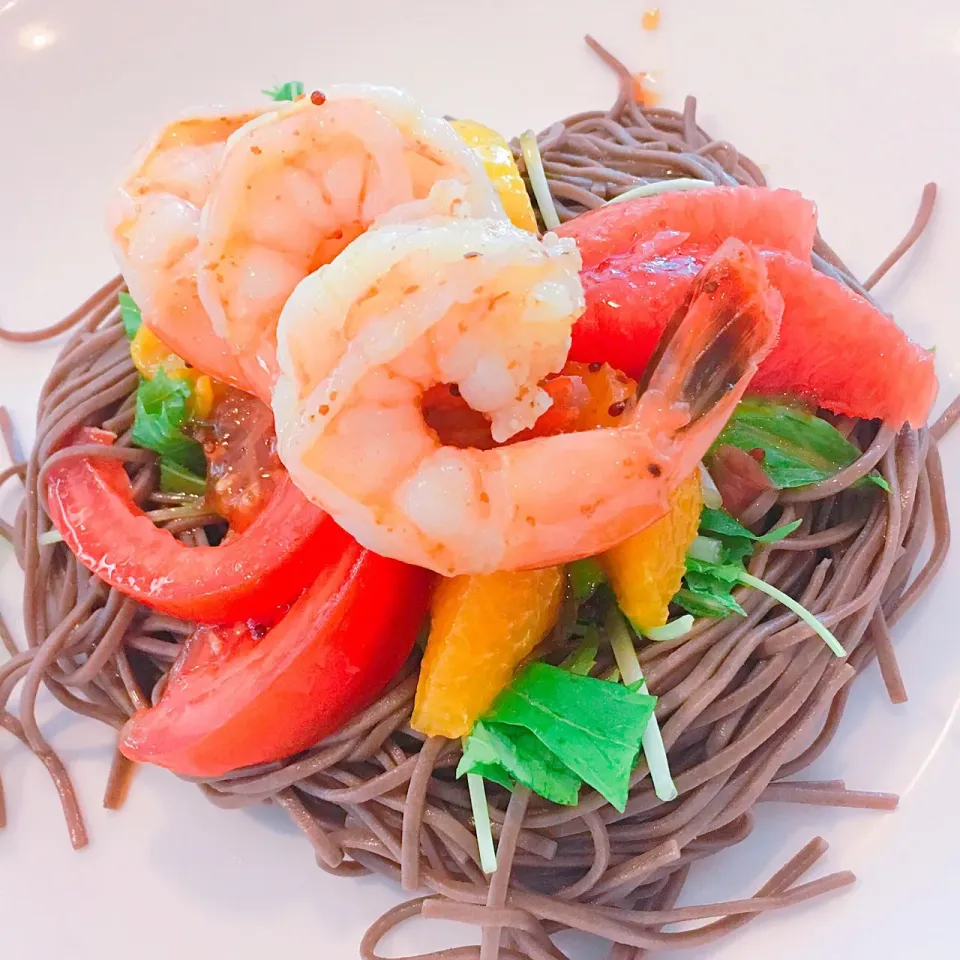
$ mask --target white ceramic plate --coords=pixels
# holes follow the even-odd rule
[[[257,101],[260,88],[295,77],[320,86],[335,81],[384,81],[407,89],[433,111],[479,118],[509,133],[613,101],[614,82],[580,41],[587,30],[636,67],[656,71],[667,105],[697,92],[705,123],[763,163],[774,182],[799,188],[819,202],[824,235],[863,274],[873,268],[910,222],[923,183],[936,178],[942,198],[931,233],[877,292],[922,344],[937,344],[943,399],[960,388],[956,253],[960,246],[960,134],[955,109],[960,80],[960,14],[953,0],[821,0],[784,4],[760,0],[661,0],[662,27],[651,34],[640,29],[644,0],[550,1],[355,0],[351,3],[264,0],[166,0],[162,3],[59,0],[0,0],[0,323],[27,329],[64,315],[114,270],[100,223],[104,197],[136,146],[154,126],[191,104]],[[301,954],[332,960],[354,957],[365,924],[394,902],[396,893],[380,881],[334,881],[316,869],[309,847],[274,810],[225,813],[210,806],[195,789],[157,770],[143,771],[122,814],[99,809],[111,748],[109,732],[43,702],[43,725],[75,775],[93,841],[87,850],[71,852],[51,785],[37,762],[7,736],[0,739],[9,826],[0,836],[0,952],[5,960],[201,957],[257,958]],[[956,807],[960,778],[960,736],[953,721],[960,691],[955,596],[959,562],[955,553],[922,608],[897,630],[898,648],[911,699],[905,707],[890,707],[874,670],[858,684],[842,735],[815,771],[858,787],[902,792],[896,815],[765,806],[750,842],[709,862],[694,891],[703,896],[747,895],[789,854],[819,832],[833,844],[823,869],[853,868],[862,880],[850,893],[759,921],[709,953],[715,960],[826,957],[955,957],[955,868],[960,852]],[[31,435],[35,398],[57,347],[0,348],[0,403],[8,405],[25,440]],[[471,929],[412,926],[389,944],[394,952],[412,953],[471,937]],[[16,622],[21,580],[11,552],[0,542],[0,603],[7,618]],[[960,498],[960,435],[944,445],[947,477]],[[577,960],[603,955],[585,939],[571,949]],[[9,516],[14,492],[8,488],[0,502]]]

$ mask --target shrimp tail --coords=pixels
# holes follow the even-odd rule
[[[759,366],[776,343],[784,304],[779,292],[770,286],[764,262],[759,253],[735,238],[726,240],[701,270],[685,302],[670,321],[638,390],[658,398],[658,402],[686,414],[675,422],[674,436],[683,443],[683,470],[701,458],[729,418]]]
[[[763,257],[739,240],[730,237],[702,268],[684,302],[668,324],[638,390],[659,392],[670,404],[689,403],[691,424],[708,413],[740,384],[745,385],[776,342],[783,305],[779,292],[770,288]]]

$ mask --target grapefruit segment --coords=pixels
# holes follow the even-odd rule
[[[896,427],[907,421],[915,428],[924,426],[938,391],[933,354],[911,341],[893,321],[849,288],[814,269],[810,264],[778,251],[764,251],[771,283],[781,291],[785,304],[779,343],[752,380],[750,390],[765,395],[793,393],[837,413],[864,418],[878,418]]]
[[[581,272],[586,304],[584,312],[574,325],[569,360],[587,363],[608,361],[629,376],[639,379],[649,363],[662,333],[670,319],[681,306],[696,277],[711,252],[695,244],[684,243],[669,256],[618,255]]]
[[[606,206],[563,224],[557,232],[577,239],[584,261],[582,275],[587,308],[574,327],[569,359],[581,362],[608,362],[633,378],[641,378],[671,317],[683,304],[698,272],[724,239],[730,235],[762,248],[772,285],[780,291],[785,304],[779,342],[760,367],[749,392],[798,395],[835,412],[868,419],[879,418],[893,426],[923,426],[938,390],[932,354],[913,343],[888,317],[840,283],[814,270],[809,261],[815,229],[815,209],[793,191],[742,187],[671,193]]]
[[[810,258],[816,233],[816,209],[814,204],[795,191],[754,187],[716,187],[699,190],[670,192],[609,205],[586,213],[558,227],[556,234],[576,237],[585,269],[595,267],[613,254],[630,253],[634,247],[661,231],[688,232],[694,241],[709,247],[711,253],[728,237],[734,236],[746,243],[785,250],[800,258]]]

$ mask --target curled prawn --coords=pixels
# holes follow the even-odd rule
[[[201,210],[208,198],[230,135],[263,112],[256,110],[234,114],[218,113],[185,117],[166,125],[141,149],[108,208],[107,226],[116,256],[129,287],[142,312],[144,321],[169,348],[209,375],[242,388],[250,387],[231,346],[214,331],[209,317],[198,296],[197,283]]]
[[[462,188],[463,213],[485,217],[504,217],[502,206],[480,160],[446,121],[427,115],[410,97],[392,88],[346,84],[310,96],[262,115],[231,136],[203,214],[200,236],[199,296],[218,333],[231,343],[245,375],[262,397],[269,394],[275,375],[276,324],[287,297],[304,277],[329,262],[384,213],[425,200],[436,185],[448,181]]]
[[[663,339],[653,371],[617,427],[526,440],[486,450],[445,447],[423,420],[419,399],[436,383],[455,384],[468,404],[487,415],[498,443],[531,425],[550,402],[538,383],[565,362],[572,324],[584,308],[577,249],[549,233],[542,241],[501,221],[436,219],[376,228],[353,242],[334,262],[300,283],[283,310],[278,328],[280,373],[273,400],[281,458],[297,485],[364,545],[380,553],[451,575],[545,566],[603,552],[666,513],[670,492],[695,469],[776,338],[783,301],[768,284],[762,259],[738,241],[729,240],[705,266],[681,315]]]

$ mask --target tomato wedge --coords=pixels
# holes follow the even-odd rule
[[[122,465],[116,461],[83,455],[64,459],[49,471],[46,482],[47,507],[51,520],[77,558],[98,577],[121,592],[160,612],[200,623],[273,622],[317,576],[352,541],[324,511],[307,501],[287,476],[283,478],[267,505],[247,529],[215,547],[187,547],[165,530],[156,527],[133,501],[131,484]],[[105,431],[81,428],[73,442],[112,444],[114,437]]]
[[[123,729],[120,748],[130,760],[155,763],[185,776],[214,777],[242,767],[286,757],[309,748],[371,702],[401,667],[411,650],[427,610],[434,574],[367,551],[341,531],[338,551],[325,550],[325,563],[313,584],[270,631],[259,639],[248,626],[202,627],[190,638],[157,705],[134,716]]]
[[[274,419],[270,407],[251,395],[230,387],[219,387],[217,400],[208,418],[191,425],[190,436],[202,443],[207,465],[206,499],[235,533],[245,531],[270,499],[286,473],[277,455]]]

